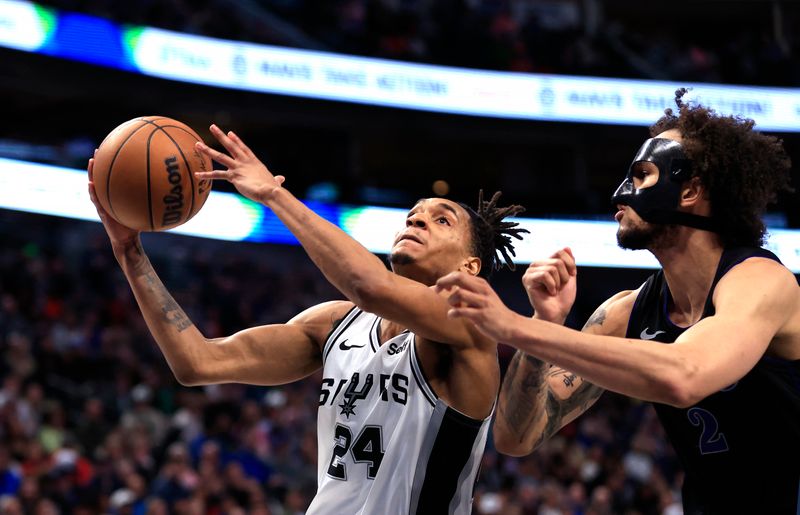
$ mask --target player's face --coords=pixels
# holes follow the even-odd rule
[[[644,221],[632,207],[626,205],[618,204],[615,219],[619,224],[617,235],[618,245],[623,248],[636,250],[647,248],[653,232],[658,230],[656,225]],[[658,181],[659,169],[651,162],[637,162],[632,167],[632,177],[635,189],[646,188],[654,185]]]
[[[662,224],[652,224],[644,221],[632,207],[624,205],[617,205],[617,211],[615,218],[619,225],[617,233],[618,244],[621,248],[634,250],[663,248],[670,245],[675,230],[674,226]],[[657,166],[651,162],[642,161],[632,164],[633,181],[635,189],[642,189],[654,186],[658,182],[659,170]],[[679,131],[674,128],[659,134],[656,138],[670,139],[682,142],[683,140]]]
[[[408,212],[405,228],[396,234],[390,257],[393,270],[401,275],[416,276],[420,279],[435,281],[440,276],[459,269],[464,259],[470,255],[471,221],[469,214],[458,204],[449,200],[438,198],[422,199]]]

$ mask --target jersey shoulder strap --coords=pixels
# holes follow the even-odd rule
[[[639,331],[647,314],[657,305],[662,294],[663,276],[663,270],[658,270],[643,283],[637,296],[629,318],[626,334],[626,338],[639,338]]]
[[[775,254],[768,250],[757,247],[733,247],[724,250],[709,292],[704,309],[704,317],[713,315],[715,311],[713,304],[713,297],[715,289],[718,283],[727,272],[737,265],[750,258],[757,257],[771,259],[782,264],[780,260]]]

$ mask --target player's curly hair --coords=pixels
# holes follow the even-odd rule
[[[526,229],[516,227],[520,224],[503,220],[507,217],[512,217],[526,210],[522,205],[512,205],[505,207],[498,207],[497,203],[502,193],[497,190],[489,201],[485,201],[483,197],[483,190],[479,190],[477,210],[475,210],[463,203],[459,203],[470,215],[471,219],[472,253],[481,259],[482,264],[479,276],[487,278],[496,270],[501,268],[504,262],[509,269],[516,270],[512,257],[516,256],[513,243],[511,238],[522,239],[521,233],[530,233]],[[499,261],[502,255],[503,262]]]
[[[683,88],[676,90],[675,99],[678,109],[677,115],[670,108],[650,129],[650,135],[654,136],[669,129],[678,129],[684,138],[683,147],[692,162],[692,175],[698,177],[708,191],[712,212],[712,217],[718,225],[724,247],[763,245],[766,231],[762,218],[768,204],[775,202],[779,193],[783,191],[793,191],[790,185],[790,159],[784,149],[780,139],[753,130],[754,121],[740,117],[719,115],[714,110],[695,103],[684,102],[683,97],[689,90]]]

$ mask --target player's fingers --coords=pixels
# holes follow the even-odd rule
[[[279,175],[275,176],[274,177],[275,181],[279,184],[277,185],[282,185],[285,181],[286,180],[285,176]]]
[[[451,307],[447,313],[448,318],[454,319],[457,318],[464,318],[470,320],[474,323],[477,323],[481,318],[481,314],[480,310],[475,308],[469,307]]]
[[[560,289],[562,284],[561,276],[556,266],[551,266],[546,270],[547,274],[551,277],[554,285],[555,290],[553,294],[557,293]]]
[[[94,157],[93,157],[88,160],[87,169],[88,175],[88,179],[91,183],[93,180],[93,175]],[[95,149],[94,155],[96,155],[97,150]]]
[[[461,291],[459,287],[455,286],[449,290],[447,298],[447,302],[452,306],[458,306],[461,302]]]
[[[540,287],[546,290],[550,295],[556,295],[558,291],[556,281],[553,274],[546,270],[539,270],[536,276],[531,279],[533,287]]]
[[[549,270],[553,266],[554,266],[556,261],[555,257],[550,257],[550,258],[538,260],[531,263],[526,271],[527,272],[523,275],[534,274],[544,270]]]
[[[542,259],[534,261],[529,265],[528,269],[529,271],[533,271],[543,266],[547,266],[552,258],[553,257],[546,259]]]
[[[577,275],[577,268],[575,260],[570,248],[566,247],[557,253],[558,257],[564,264],[566,268],[567,273],[572,276]]]
[[[568,270],[565,262],[561,259],[555,259],[552,266],[557,273],[559,277],[559,284],[565,284],[569,280],[570,274]]]
[[[459,287],[463,287],[465,276],[462,272],[452,272],[437,280],[436,287],[436,291],[439,292],[443,290],[448,290],[453,288],[457,286]]]
[[[256,158],[255,154],[251,150],[241,139],[239,136],[232,131],[228,131],[228,136],[240,149],[241,153],[248,157],[252,158]]]
[[[200,172],[195,172],[195,177],[201,180],[211,179],[212,180],[225,180],[229,181],[233,178],[233,174],[228,170],[212,170],[214,171]]]
[[[234,158],[239,158],[243,156],[243,153],[238,145],[224,132],[220,128],[214,124],[211,124],[210,129],[212,134]]]
[[[98,206],[98,201],[95,189],[94,184],[90,182],[88,185],[88,191],[90,199],[95,206]]]
[[[485,296],[471,291],[456,287],[448,298],[448,303],[452,306],[458,307],[459,306],[484,307],[487,302]]]
[[[212,148],[201,142],[196,142],[196,149],[206,155],[213,160],[228,168],[234,168],[236,165],[236,161],[232,157],[227,155]]]
[[[524,274],[522,279],[523,285],[527,288],[535,288],[541,286],[542,281],[544,276],[547,275],[546,270],[542,267],[538,267],[535,269],[530,269]]]
[[[89,173],[89,179],[87,185],[87,187],[90,199],[97,207],[98,201],[95,186],[93,180],[93,169],[94,159],[90,158],[88,162],[87,169]]]
[[[96,191],[94,183],[90,182],[88,186],[89,196],[91,201],[95,207],[97,212],[100,219],[105,223],[107,219],[107,215],[105,210],[100,203],[96,193]]]

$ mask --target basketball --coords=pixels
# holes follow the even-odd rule
[[[121,124],[109,133],[98,148],[93,169],[93,180],[98,199],[103,208],[118,222],[130,228],[143,231],[161,231],[173,228],[190,220],[203,206],[211,189],[211,180],[198,181],[194,176],[195,172],[212,170],[211,160],[195,150],[195,143],[202,140],[197,133],[185,124],[167,117],[148,116],[133,119]]]

